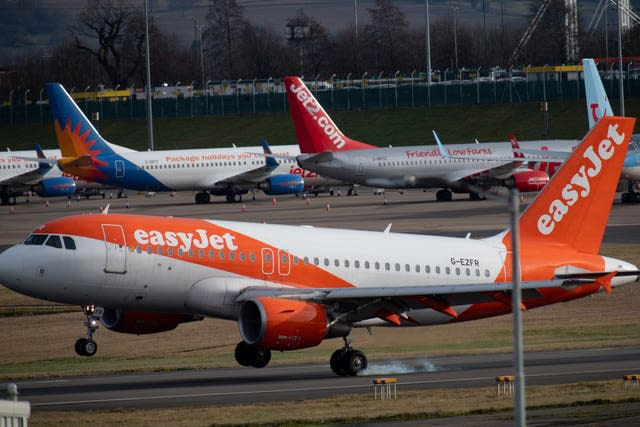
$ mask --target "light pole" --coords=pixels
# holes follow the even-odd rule
[[[15,89],[11,89],[9,96],[10,117],[10,123],[13,124],[13,108],[12,97],[14,90]]]
[[[383,71],[381,71],[378,76],[378,80],[379,96],[379,108],[382,108],[382,98],[381,94],[382,84],[381,80],[383,73]]]
[[[196,28],[199,32],[199,50],[200,58],[201,74],[201,78],[202,86],[204,89],[205,85],[205,72],[204,65],[203,44],[203,32],[202,30],[207,26],[203,25],[197,25]]]
[[[148,139],[148,148],[151,152],[154,150],[153,127],[153,122],[151,88],[150,59],[149,21],[148,18],[148,0],[144,0],[145,22],[145,38],[146,60],[146,85],[147,117]]]
[[[116,84],[114,91],[116,96],[115,109],[115,115],[116,121],[118,118],[118,106],[120,99],[117,92],[120,86],[120,84]]]
[[[361,83],[362,101],[363,109],[367,110],[366,109],[366,105],[365,88],[365,80],[368,73],[369,72],[364,72],[361,79]]]
[[[350,104],[350,92],[349,94],[350,87],[349,89],[350,83],[350,78],[352,74],[353,73],[349,73],[347,76],[347,87],[346,85],[347,93],[347,110],[349,110],[351,109]]]
[[[458,69],[458,56],[457,35],[457,24],[456,17],[458,8],[457,7],[453,7],[453,19],[454,41],[454,48],[455,68],[456,72]]]
[[[88,95],[87,93],[90,87],[89,85],[87,86],[86,86],[84,91],[85,97],[85,112],[88,116],[89,115],[88,104]]]
[[[27,108],[28,98],[28,94],[30,91],[30,89],[26,89],[26,90],[24,94],[24,109],[25,119],[25,123],[28,123],[28,113]]]
[[[478,67],[476,70],[476,87],[477,103],[479,106],[480,102],[480,73],[481,67]]]
[[[99,101],[99,113],[96,117],[96,127],[98,127],[98,123],[103,117],[103,107],[102,103],[103,99],[102,93],[104,86],[103,84],[99,84],[96,88],[97,90]]]
[[[38,101],[40,112],[40,122],[42,125],[43,121],[43,98],[42,98],[45,88],[42,88],[39,93],[39,103]]]
[[[432,79],[431,81],[431,67],[430,44],[430,34],[429,11],[429,0],[425,0],[425,15],[426,19],[425,40],[426,67],[427,81],[427,85],[428,105],[431,105],[431,98],[430,96]]]
[[[175,106],[175,115],[177,118],[178,114],[178,104],[179,90],[178,88],[181,83],[181,81],[179,81],[175,83],[174,88]]]
[[[444,71],[444,78],[442,83],[443,83],[442,87],[443,87],[444,99],[444,103],[446,106],[447,102],[447,87],[446,83],[447,79],[447,74],[449,70],[449,68],[446,68]]]
[[[617,34],[618,42],[618,54],[619,76],[619,100],[620,104],[619,111],[620,116],[625,116],[624,95],[623,73],[622,56],[622,40],[621,42],[622,34],[622,5],[620,0],[617,1],[618,23],[618,30]]]
[[[411,73],[411,93],[412,103],[412,107],[415,107],[414,88],[414,77],[416,70],[414,69]]]
[[[210,90],[209,86],[211,82],[211,80],[207,80],[206,84],[205,85],[205,89],[206,95],[205,93],[206,99],[205,97],[206,103],[206,115],[210,114],[209,113],[209,94]]]
[[[220,92],[219,94],[221,102],[221,115],[224,116],[224,95],[222,92],[224,89],[225,80],[224,79],[221,81],[220,88]]]
[[[398,106],[398,84],[397,79],[398,75],[400,72],[401,71],[397,70],[394,75],[395,97],[395,107],[397,110]]]
[[[133,116],[133,106],[134,94],[135,90],[134,89],[135,85],[133,83],[129,88],[129,96],[130,116],[130,120]]]
[[[272,79],[271,75],[267,80],[267,88],[266,86],[267,92],[267,103],[268,111],[271,112],[270,107],[270,100],[271,88],[270,84],[272,80]]]
[[[239,78],[236,83],[236,91],[237,109],[237,113],[240,114],[240,83],[242,80],[243,79]]]
[[[335,72],[333,75],[332,73],[330,80],[331,85],[330,92],[331,104],[332,110],[334,107],[334,80],[336,76]]]
[[[254,78],[252,82],[252,110],[254,115],[256,112],[255,95],[256,97],[256,87],[255,82],[256,84],[256,78]]]
[[[543,85],[543,101],[542,105],[544,124],[544,129],[543,136],[546,138],[548,135],[548,105],[546,97],[546,72],[547,64],[545,64],[542,71]]]

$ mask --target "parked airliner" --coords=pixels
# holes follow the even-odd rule
[[[300,169],[293,160],[286,160],[287,156],[299,155],[299,149],[296,145],[274,146],[277,155],[284,160],[277,161],[273,158],[268,162],[260,146],[249,147],[151,151],[141,152],[130,150],[124,152],[122,147],[108,142],[103,138],[60,84],[47,84],[46,88],[53,116],[57,141],[63,156],[58,163],[59,167],[66,172],[85,179],[120,188],[149,191],[199,190],[195,197],[196,203],[208,203],[211,195],[225,195],[227,202],[240,202],[242,195],[257,187],[269,195],[292,194],[300,193],[304,188],[327,184],[325,180],[315,174]]]
[[[511,309],[512,273],[511,230],[483,239],[458,238],[378,232],[195,219],[102,213],[65,217],[40,225],[23,242],[0,253],[0,282],[12,290],[38,298],[83,306],[86,314],[87,336],[75,342],[78,355],[93,356],[98,348],[93,336],[99,319],[110,330],[136,334],[161,332],[207,316],[237,320],[242,340],[235,349],[235,359],[243,366],[265,367],[273,350],[286,351],[316,346],[327,338],[344,337],[344,345],[330,357],[330,366],[337,375],[354,375],[367,366],[366,354],[351,347],[349,335],[352,328],[377,326],[410,327],[467,321],[510,313]],[[635,265],[598,254],[635,118],[603,117],[519,219],[521,250],[520,264],[523,310],[573,300],[637,280],[640,273]]]
[[[522,141],[518,142],[521,155],[519,159],[514,158],[511,145],[506,142],[492,143],[447,145],[447,152],[443,156],[437,145],[394,147],[378,147],[354,140],[343,134],[301,80],[296,77],[286,77],[285,86],[298,142],[303,154],[297,157],[300,166],[324,176],[365,185],[386,188],[441,188],[436,194],[437,200],[451,200],[451,192],[469,192],[472,199],[483,198],[482,194],[471,189],[505,186],[515,187],[522,191],[538,191],[559,167],[561,163],[578,144],[579,140],[544,140]],[[591,74],[585,62],[585,80],[589,118],[593,121],[593,103],[608,104],[597,70]],[[635,181],[640,180],[640,156],[634,148],[625,161],[622,178]],[[589,87],[598,85],[600,89],[591,96]]]

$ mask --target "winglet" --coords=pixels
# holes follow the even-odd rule
[[[266,140],[264,138],[261,142],[266,160],[266,164],[269,168],[274,169],[278,167],[279,165],[278,161],[277,161],[272,152]]]
[[[441,143],[440,139],[437,134],[435,130],[432,130],[435,140],[439,148],[442,157],[449,158],[449,154],[448,153],[444,148],[443,144]]]
[[[108,204],[101,210],[101,214],[108,214],[109,208],[110,208],[110,204]]]

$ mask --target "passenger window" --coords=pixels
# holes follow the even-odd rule
[[[199,249],[198,252],[198,256],[199,258],[203,258],[204,256],[204,251],[201,249]]]
[[[441,272],[441,270],[439,266],[436,266],[435,269],[436,274],[440,274]]]
[[[344,260],[344,267],[348,268],[350,264],[348,260]]]
[[[305,256],[303,259],[303,263],[306,265],[309,264],[309,258]]]
[[[490,272],[487,268],[485,271],[485,275],[486,277],[490,277]]]
[[[45,241],[47,239],[48,235],[44,235],[40,234],[41,235],[35,234],[31,234],[33,235],[28,236],[26,240],[24,242],[25,245],[42,245]]]
[[[445,271],[447,275],[451,274],[451,270],[450,267],[446,267],[445,270]]]
[[[242,252],[240,252],[239,255],[239,260],[241,261],[245,261],[245,254]]]
[[[335,259],[334,262],[335,266],[338,267],[340,266],[340,263],[338,259]]]
[[[208,258],[214,258],[214,252],[213,250],[209,250],[208,253]]]
[[[152,254],[152,250],[153,250],[151,246],[148,246],[146,250],[147,254]]]
[[[229,256],[229,260],[231,261],[234,261],[235,259],[235,252],[230,252],[228,258]]]
[[[480,275],[480,269],[476,269],[475,272],[475,274],[478,278]]]
[[[415,268],[415,270],[418,274],[420,271],[420,265],[416,265]]]
[[[405,270],[408,272],[412,271],[411,270],[411,268],[409,264],[406,264],[405,266]]]
[[[390,271],[390,263],[386,262],[388,263],[385,263],[385,269],[388,271]]]
[[[399,263],[396,263],[395,265],[395,269],[396,271],[400,271],[401,267]]]
[[[370,264],[369,261],[365,261],[364,266],[365,264],[365,269],[369,269],[370,268]]]
[[[460,275],[460,268],[458,267],[456,267],[455,271],[456,275]]]
[[[319,265],[319,258],[317,257],[314,258],[314,263],[315,265]]]
[[[183,250],[184,249],[180,248],[178,250],[178,256],[181,256],[179,257],[183,256]]]
[[[163,255],[163,251],[162,247],[158,246],[156,249],[156,253],[159,255]]]
[[[173,256],[173,248],[169,247],[167,250],[167,255],[169,256]]]
[[[467,276],[470,276],[470,269],[468,268],[466,268],[465,272]]]
[[[293,264],[296,265],[299,263],[299,258],[296,256],[294,256],[293,259]]]
[[[324,264],[325,266],[329,266],[330,262],[328,258],[324,258]]]
[[[224,260],[225,258],[225,253],[223,251],[219,251],[219,258],[220,260]],[[268,257],[268,261],[270,261],[270,257]]]
[[[256,261],[256,257],[255,253],[250,253],[249,258],[251,262],[255,262]]]
[[[51,235],[47,240],[45,244],[45,245],[56,248],[62,248],[62,242],[59,235]]]
[[[188,252],[189,256],[192,257],[194,256],[194,252],[191,248]]]
[[[426,274],[430,273],[431,270],[429,265],[425,265],[425,273],[428,273]]]
[[[357,259],[355,262],[354,260],[354,264],[355,268],[360,268],[360,263]]]
[[[71,250],[75,250],[76,248],[75,242],[74,239],[68,236],[63,236],[63,240],[64,242],[65,248]]]

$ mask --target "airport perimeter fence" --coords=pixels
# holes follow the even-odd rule
[[[429,105],[482,104],[502,104],[528,102],[549,102],[583,100],[585,95],[583,78],[528,81],[496,80],[492,81],[470,80],[455,80],[428,85],[422,81],[389,78],[377,80],[338,81],[328,82],[305,82],[325,109],[334,110],[359,110],[420,107]],[[248,82],[242,85],[211,83],[207,85],[207,91],[194,90],[186,96],[158,97],[153,98],[153,118],[240,115],[284,112],[288,111],[288,105],[281,81],[267,88],[264,82]],[[126,91],[127,96],[100,97],[100,92],[93,92],[93,98],[76,99],[77,103],[87,116],[95,120],[116,120],[146,117],[146,104],[144,99],[132,92]],[[48,102],[36,101],[17,104],[18,98],[27,99],[24,91],[19,95],[14,94],[12,103],[4,101],[0,109],[0,124],[22,124],[48,123],[52,120]],[[625,98],[640,98],[640,78],[631,78],[624,81]],[[604,79],[604,84],[610,100],[618,99],[618,79]]]

